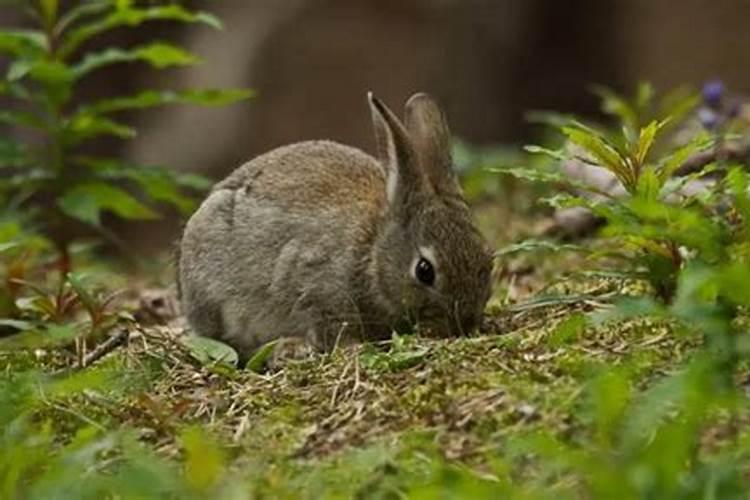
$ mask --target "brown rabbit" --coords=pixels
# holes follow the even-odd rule
[[[235,347],[244,358],[264,342],[283,337],[301,337],[317,349],[329,349],[338,341],[389,338],[395,324],[403,320],[419,321],[421,327],[438,335],[467,334],[477,326],[490,293],[491,252],[473,222],[452,167],[449,128],[437,104],[426,94],[416,94],[407,101],[404,124],[380,101],[368,94],[379,154],[377,159],[356,149],[329,141],[304,142],[282,147],[253,159],[216,186],[187,224],[181,244],[179,275],[183,305],[192,329],[198,334],[220,339]]]

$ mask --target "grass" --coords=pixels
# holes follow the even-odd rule
[[[595,299],[613,285],[606,282],[590,284],[589,298],[580,301],[537,303],[531,307],[492,308],[482,336],[451,340],[432,340],[409,336],[378,346],[362,345],[304,361],[289,361],[281,371],[265,374],[237,370],[218,364],[201,365],[167,327],[145,328],[97,364],[125,370],[127,381],[106,392],[84,391],[71,399],[48,404],[41,413],[52,419],[59,437],[72,435],[82,427],[117,428],[124,425],[137,429],[140,438],[165,458],[176,459],[182,455],[181,430],[196,425],[210,432],[227,449],[229,468],[249,477],[252,485],[273,494],[316,496],[313,491],[349,496],[375,488],[384,490],[427,482],[437,463],[460,464],[478,477],[494,479],[491,464],[514,436],[541,428],[567,440],[581,440],[583,385],[600,367],[624,366],[643,387],[657,375],[668,372],[691,352],[691,343],[672,334],[667,325],[641,320],[592,328],[577,322],[581,312],[605,307]],[[29,363],[28,353],[15,363]],[[6,370],[13,364],[6,358]]]
[[[542,483],[553,492],[575,490],[582,478],[539,463],[524,452],[520,439],[543,431],[569,446],[597,450],[589,390],[598,373],[619,371],[641,392],[678,370],[700,345],[696,337],[683,337],[666,321],[639,319],[593,325],[582,320],[583,316],[606,312],[613,293],[643,294],[645,285],[612,277],[577,276],[563,271],[581,268],[580,258],[556,254],[543,256],[513,255],[499,265],[505,270],[478,336],[443,341],[405,335],[377,345],[359,345],[305,360],[285,362],[282,369],[261,374],[199,359],[180,339],[179,328],[125,322],[128,340],[81,370],[67,347],[0,350],[0,366],[6,375],[37,368],[47,373],[71,373],[73,390],[60,397],[42,397],[34,411],[35,421],[50,424],[56,449],[75,441],[80,433],[132,429],[135,439],[166,464],[179,469],[190,482],[222,485],[218,498],[241,498],[249,490],[258,498],[424,498],[459,497],[494,498],[503,490],[509,498],[540,498],[538,490],[501,489],[511,484]],[[743,408],[737,416],[715,415],[700,441],[700,454],[720,457],[729,441],[750,442],[747,412]],[[112,451],[96,459],[106,471]],[[157,487],[146,480],[144,492]]]

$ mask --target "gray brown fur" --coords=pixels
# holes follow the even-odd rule
[[[440,335],[467,333],[477,325],[490,292],[491,252],[472,222],[470,212],[462,196],[450,160],[450,137],[445,119],[436,104],[424,94],[417,94],[407,102],[405,126],[376,98],[369,96],[378,147],[378,159],[353,148],[328,141],[304,142],[282,147],[251,160],[217,185],[186,225],[179,258],[179,279],[184,311],[193,330],[200,335],[218,338],[236,347],[245,356],[267,341],[283,337],[302,337],[318,349],[329,349],[337,342],[389,338],[393,325],[407,316],[415,318]],[[437,281],[431,288],[413,278],[412,268],[421,248],[433,248]]]

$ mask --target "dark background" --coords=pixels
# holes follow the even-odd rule
[[[89,95],[129,94],[140,88],[223,87],[252,87],[259,93],[255,100],[221,109],[166,108],[130,117],[139,125],[139,137],[126,145],[100,145],[132,160],[199,172],[217,178],[253,156],[283,143],[314,138],[334,139],[371,150],[372,142],[365,93],[370,89],[397,110],[414,91],[429,91],[445,105],[455,135],[473,143],[524,143],[534,132],[522,116],[528,109],[553,109],[586,114],[596,112],[597,101],[586,88],[592,83],[601,83],[623,91],[631,90],[637,80],[650,80],[660,90],[684,83],[698,85],[706,79],[719,77],[735,92],[750,90],[750,74],[744,56],[750,45],[750,0],[614,0],[551,1],[547,0],[218,0],[183,2],[192,7],[209,10],[225,22],[224,32],[197,25],[150,24],[136,32],[125,30],[95,43],[103,47],[114,43],[128,45],[153,37],[181,42],[205,60],[195,68],[158,73],[134,64],[102,72],[88,82],[85,91]],[[0,9],[0,25],[24,25],[21,18]]]

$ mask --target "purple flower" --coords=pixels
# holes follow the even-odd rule
[[[712,80],[705,83],[702,90],[702,94],[705,104],[714,108],[720,105],[725,89],[723,82],[717,79],[718,80]]]

